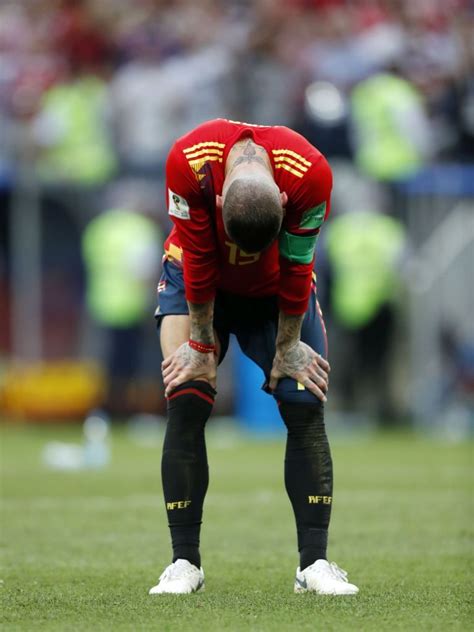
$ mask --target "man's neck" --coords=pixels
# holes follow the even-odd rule
[[[271,176],[272,170],[271,163],[268,155],[266,151],[262,146],[255,144],[252,140],[247,138],[234,144],[228,155],[225,167],[225,173],[226,177],[232,173],[237,167],[247,167],[246,171],[247,175],[255,171],[255,173],[261,173],[263,167]]]

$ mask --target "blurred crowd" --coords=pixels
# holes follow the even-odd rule
[[[163,166],[172,141],[205,120],[220,117],[260,124],[287,125],[302,133],[330,158],[335,174],[332,220],[323,232],[318,255],[318,293],[329,322],[340,383],[334,385],[342,409],[353,410],[372,397],[375,414],[387,420],[401,410],[391,403],[389,368],[391,360],[402,273],[399,264],[407,245],[406,217],[396,204],[397,184],[430,163],[474,163],[474,10],[470,0],[127,0],[0,0],[0,299],[0,321],[11,325],[21,343],[24,336],[18,318],[37,284],[29,260],[22,259],[32,209],[38,208],[37,265],[42,297],[37,301],[44,357],[76,357],[84,329],[82,305],[109,336],[106,365],[116,376],[114,393],[124,393],[123,383],[137,371],[141,326],[146,323],[148,340],[155,336],[151,323],[153,289],[159,274],[158,254],[169,226],[163,196]],[[7,325],[0,327],[0,348],[15,351]],[[153,386],[158,370],[154,337],[148,362]],[[130,252],[122,240],[134,233]],[[362,390],[361,375],[369,379],[368,389]]]
[[[172,140],[203,120],[221,116],[258,123],[291,125],[311,136],[315,113],[326,125],[345,115],[344,103],[356,85],[381,72],[393,73],[407,81],[422,103],[429,128],[423,151],[433,157],[467,158],[471,153],[474,128],[474,13],[467,0],[201,0],[1,0],[0,15],[0,171],[5,175],[14,167],[18,146],[25,147],[17,135],[28,127],[29,142],[42,157],[41,167],[45,177],[68,178],[90,182],[105,180],[113,173],[149,173],[161,166]],[[319,131],[324,152],[349,156],[354,144],[333,134],[326,144],[324,132]],[[320,91],[315,111],[311,89],[315,86],[331,85],[331,91]],[[343,103],[338,114],[337,98]],[[416,120],[410,129],[419,130]]]

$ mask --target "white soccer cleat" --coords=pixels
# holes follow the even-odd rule
[[[183,559],[179,559],[167,567],[159,578],[159,583],[148,591],[150,595],[157,594],[188,594],[204,590],[204,573],[202,568],[199,569],[187,560]]]
[[[319,559],[301,572],[299,567],[297,568],[294,589],[295,593],[313,592],[323,595],[356,595],[359,591],[358,587],[348,582],[347,576],[347,572],[337,566],[334,562],[330,563],[323,559]]]

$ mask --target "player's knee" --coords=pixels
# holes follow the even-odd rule
[[[167,399],[168,417],[166,432],[165,448],[175,444],[175,439],[180,446],[187,443],[191,444],[204,432],[204,428],[211,413],[216,393],[215,389],[206,381],[191,380],[177,386]]]
[[[189,380],[177,386],[170,394],[167,399],[168,401],[168,408],[172,407],[180,403],[185,402],[189,404],[196,401],[205,402],[212,406],[216,395],[216,391],[207,380],[201,379],[199,380]]]
[[[316,435],[325,434],[324,411],[324,404],[317,399],[311,403],[303,402],[281,402],[279,406],[280,413],[286,426],[290,432],[301,432],[305,434],[311,434]]]
[[[324,420],[324,404],[318,400],[310,403],[302,402],[298,403],[290,402],[282,402],[279,407],[280,413],[287,428],[290,437],[294,438],[301,447],[305,446],[308,447],[315,444],[327,444],[327,438]]]

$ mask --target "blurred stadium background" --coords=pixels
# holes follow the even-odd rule
[[[340,498],[333,524],[335,548],[365,592],[353,607],[327,606],[336,629],[351,629],[364,618],[359,629],[436,629],[435,612],[440,629],[464,629],[468,540],[472,515],[472,455],[467,442],[474,428],[474,10],[466,0],[0,0],[0,413],[3,423],[2,494],[5,500],[6,620],[34,629],[95,629],[96,623],[116,629],[145,629],[153,607],[146,600],[146,589],[168,559],[164,512],[159,497],[159,456],[164,405],[153,315],[163,239],[170,227],[165,206],[163,167],[172,140],[201,122],[214,117],[294,127],[328,156],[335,178],[332,215],[321,233],[317,259],[318,290],[328,330],[332,367],[328,425],[334,443]],[[259,391],[263,377],[232,347],[220,373],[215,414],[228,418],[210,428],[210,462],[219,474],[210,492],[205,546],[209,569],[217,575],[233,542],[232,570],[203,608],[188,606],[177,615],[169,604],[162,607],[168,627],[215,629],[222,616],[228,629],[275,629],[271,621],[281,621],[280,629],[314,629],[297,603],[281,598],[295,561],[287,541],[294,531],[281,480],[281,426],[272,399]],[[108,444],[102,425],[87,424],[84,452],[81,421],[105,409],[114,423]],[[276,600],[262,603],[255,589],[247,601],[241,595],[242,580],[253,586],[258,577],[268,597],[276,580]],[[91,467],[71,478],[48,470],[44,464],[65,469]],[[279,527],[262,533],[254,517]],[[307,601],[305,610],[319,617],[318,604]],[[251,435],[266,435],[266,442],[252,442]],[[287,513],[276,521],[274,504]],[[210,546],[222,541],[222,552]]]
[[[473,269],[474,265],[474,84],[473,11],[468,0],[286,0],[206,0],[202,2],[146,0],[2,0],[0,9],[0,373],[2,414],[9,419],[77,419],[105,401],[115,417],[164,412],[152,313],[163,237],[169,229],[163,193],[163,165],[172,140],[206,119],[222,117],[262,124],[286,124],[301,132],[329,157],[335,176],[333,212],[320,243],[317,264],[319,294],[329,331],[333,376],[330,413],[350,424],[407,422],[465,437],[472,428],[474,368]],[[247,399],[241,393],[262,379],[233,350],[220,378],[217,413],[235,415],[262,430],[275,428],[273,405],[253,387]]]

